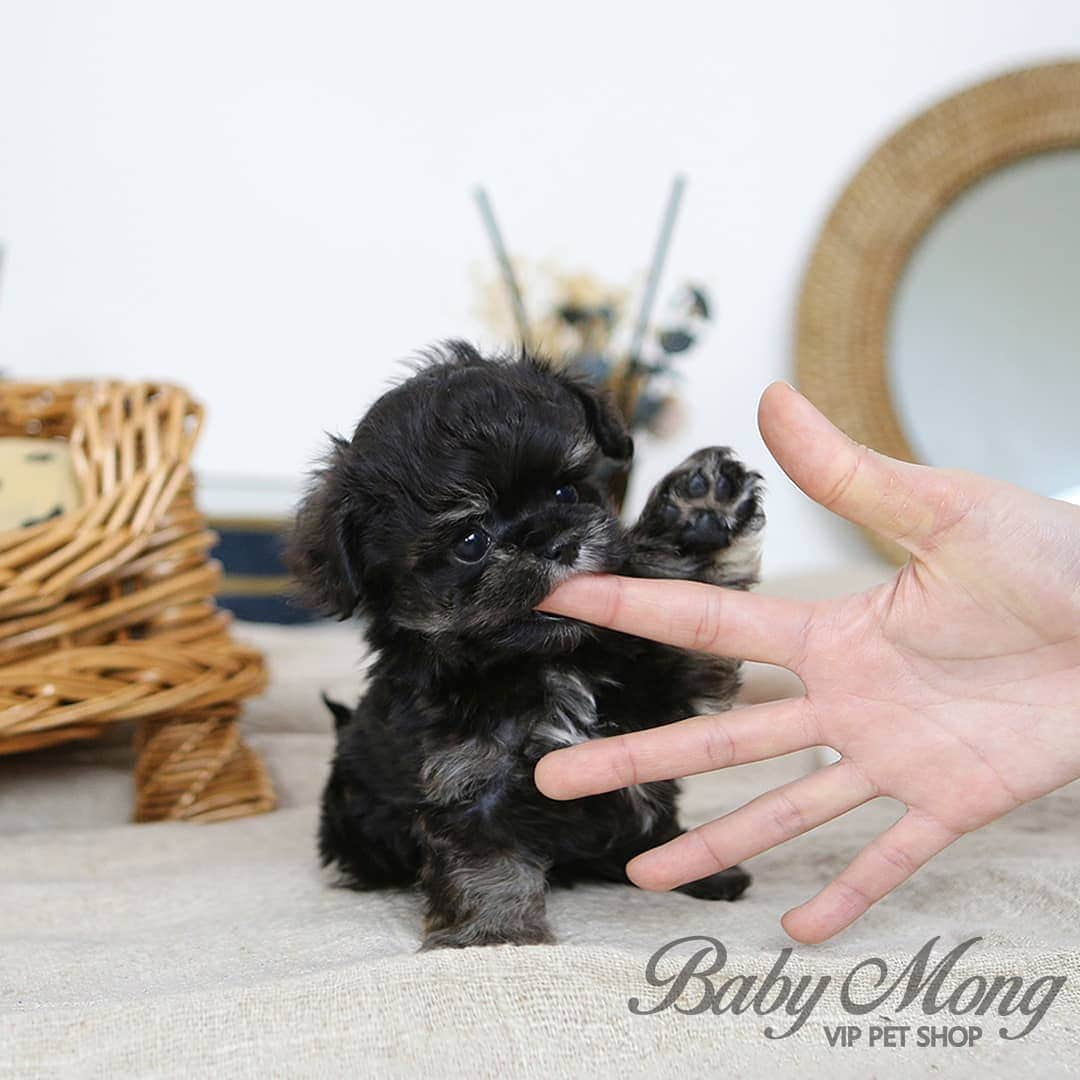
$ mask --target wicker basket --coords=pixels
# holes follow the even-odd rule
[[[236,721],[240,701],[265,687],[262,656],[230,639],[228,616],[213,603],[221,569],[207,555],[215,539],[196,508],[189,459],[201,426],[202,410],[180,389],[164,385],[76,382],[42,385],[0,382],[0,436],[63,438],[68,442],[81,498],[79,506],[40,524],[0,533],[0,755],[98,736],[116,721],[137,721],[136,820],[193,819],[204,821],[264,812],[274,806],[273,788],[257,755],[240,740]]]

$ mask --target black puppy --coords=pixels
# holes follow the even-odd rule
[[[675,782],[659,782],[567,802],[549,801],[533,785],[533,767],[545,752],[580,741],[670,723],[702,709],[728,708],[738,686],[738,662],[691,653],[539,613],[533,609],[560,581],[581,571],[692,579],[746,589],[756,581],[761,528],[760,479],[721,447],[698,451],[658,484],[636,525],[624,527],[608,504],[605,477],[629,463],[633,444],[611,404],[588,385],[535,359],[485,359],[465,343],[450,343],[415,375],[377,400],[348,441],[337,439],[300,508],[288,555],[306,601],[339,618],[362,614],[375,658],[367,692],[354,712],[329,702],[339,728],[337,751],[323,801],[320,848],[324,864],[337,863],[348,884],[360,889],[421,883],[427,902],[425,948],[552,941],[544,910],[546,883],[587,879],[625,882],[628,859],[679,834]],[[683,888],[696,897],[733,900],[751,879],[734,867]]]

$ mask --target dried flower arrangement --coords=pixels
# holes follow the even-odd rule
[[[500,270],[500,289],[487,289],[483,313],[486,321],[502,334],[509,330],[524,347],[537,349],[611,392],[631,431],[645,429],[662,437],[674,428],[678,411],[677,364],[700,343],[705,325],[712,319],[712,306],[704,286],[686,283],[664,305],[664,316],[654,324],[653,315],[659,286],[685,186],[685,177],[677,176],[673,181],[641,298],[628,338],[625,332],[631,290],[610,286],[589,273],[568,273],[549,266],[528,271],[520,261],[510,259],[487,192],[480,188],[474,195]],[[613,494],[621,506],[629,476],[613,477]],[[539,293],[544,297],[530,320],[525,302]]]

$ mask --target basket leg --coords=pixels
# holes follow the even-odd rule
[[[203,822],[258,814],[274,808],[275,800],[272,784],[258,755],[241,740],[234,711],[227,714],[190,715],[171,720],[147,720],[139,725],[136,744],[135,786],[136,790],[135,820],[141,822],[169,820],[195,820]]]

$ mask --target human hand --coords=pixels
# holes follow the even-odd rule
[[[839,751],[840,760],[633,859],[626,871],[642,889],[667,890],[747,859],[883,794],[904,802],[907,813],[863,850],[833,882],[782,918],[784,929],[799,942],[820,942],[843,929],[957,838],[1080,776],[1080,509],[988,478],[894,461],[852,443],[787,384],[773,384],[762,397],[758,425],[777,462],[806,494],[833,511],[901,544],[912,557],[890,582],[860,594],[818,603],[789,602],[690,582],[583,576],[566,581],[543,604],[542,609],[686,648],[780,665],[798,674],[806,696],[556,750],[540,760],[535,773],[538,789],[554,799],[567,799],[773,757],[820,744]]]

